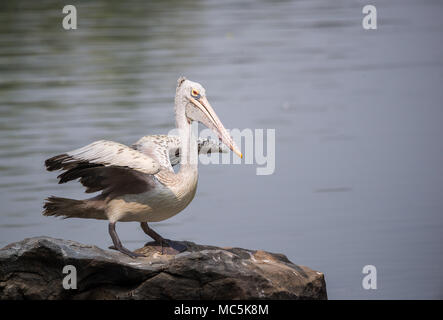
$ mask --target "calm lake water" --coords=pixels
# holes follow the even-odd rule
[[[361,26],[363,1],[165,1],[152,3],[115,1],[74,2],[78,11],[78,30],[66,32],[62,27],[62,4],[58,1],[1,1],[0,11],[0,246],[28,237],[44,235],[74,240],[106,248],[111,244],[106,222],[80,219],[62,220],[41,215],[42,201],[49,195],[86,198],[79,183],[56,185],[56,173],[46,173],[42,162],[50,156],[77,148],[100,138],[130,144],[145,134],[166,133],[174,126],[173,102],[177,77],[183,75],[204,85],[212,105],[227,128],[276,129],[276,172],[267,176],[256,176],[256,165],[200,165],[199,188],[195,199],[181,214],[152,227],[166,237],[216,245],[245,247],[284,253],[295,263],[309,266],[325,273],[329,298],[337,299],[443,298],[443,280],[440,269],[443,263],[443,104],[443,19],[443,3],[439,1],[371,1],[378,9],[378,31],[364,31]],[[121,223],[117,227],[123,242],[133,250],[148,240],[136,223]],[[376,265],[378,273],[378,290],[364,290],[361,285],[364,265]]]

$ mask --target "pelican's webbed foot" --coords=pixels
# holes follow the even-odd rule
[[[133,252],[123,246],[116,232],[115,227],[115,222],[111,222],[110,224],[109,222],[109,232],[114,245],[109,247],[109,249],[117,250],[118,251],[122,253],[127,255],[132,258],[142,257],[146,257],[144,255]]]

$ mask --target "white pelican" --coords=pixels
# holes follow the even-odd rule
[[[197,165],[199,146],[202,152],[224,152],[223,148],[210,140],[195,140],[191,133],[191,121],[197,121],[214,131],[222,142],[241,158],[242,154],[206,99],[205,90],[200,84],[181,77],[178,81],[175,99],[175,109],[176,125],[179,130],[179,136],[156,135],[143,137],[131,147],[116,142],[102,140],[94,142],[84,147],[45,160],[47,171],[60,170],[65,171],[58,176],[60,184],[79,178],[87,193],[102,191],[98,196],[84,200],[76,200],[51,196],[45,201],[43,215],[48,216],[62,216],[66,218],[81,218],[109,220],[109,232],[113,242],[112,248],[134,258],[141,255],[131,251],[123,246],[115,230],[116,222],[136,221],[140,223],[144,232],[155,240],[158,245],[172,253],[182,252],[187,248],[179,243],[163,238],[148,226],[148,222],[155,222],[167,219],[182,211],[193,199],[196,191],[198,176]],[[180,169],[176,174],[171,166],[180,162]]]

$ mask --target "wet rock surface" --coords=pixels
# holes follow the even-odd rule
[[[177,255],[161,254],[152,247],[146,246],[135,251],[147,257],[133,259],[118,252],[76,242],[46,237],[36,237],[10,244],[0,250],[0,299],[327,299],[326,287],[323,273],[291,263],[284,255],[238,248],[223,248],[196,244],[191,242],[181,242],[188,246],[188,250]],[[63,279],[74,273],[63,273],[63,268],[68,265],[76,267],[77,289],[66,290],[63,286]]]

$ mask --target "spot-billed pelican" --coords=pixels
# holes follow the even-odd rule
[[[181,77],[178,81],[175,99],[175,115],[179,136],[156,135],[144,137],[130,147],[116,142],[102,140],[94,142],[84,147],[45,160],[47,171],[64,170],[58,177],[61,184],[78,178],[88,193],[101,192],[98,196],[84,200],[76,200],[51,196],[45,201],[43,215],[48,216],[62,216],[66,218],[81,218],[109,220],[109,232],[113,242],[112,248],[134,258],[141,255],[131,251],[123,246],[115,230],[116,222],[140,221],[142,230],[155,240],[158,245],[173,253],[184,251],[186,247],[179,243],[165,239],[148,226],[148,222],[157,222],[170,218],[184,209],[193,199],[197,188],[198,172],[197,168],[198,152],[225,152],[222,146],[210,140],[196,140],[191,133],[191,121],[198,121],[216,133],[220,141],[240,157],[242,155],[206,98],[205,90],[200,84]],[[180,168],[176,174],[171,166],[180,163]]]

